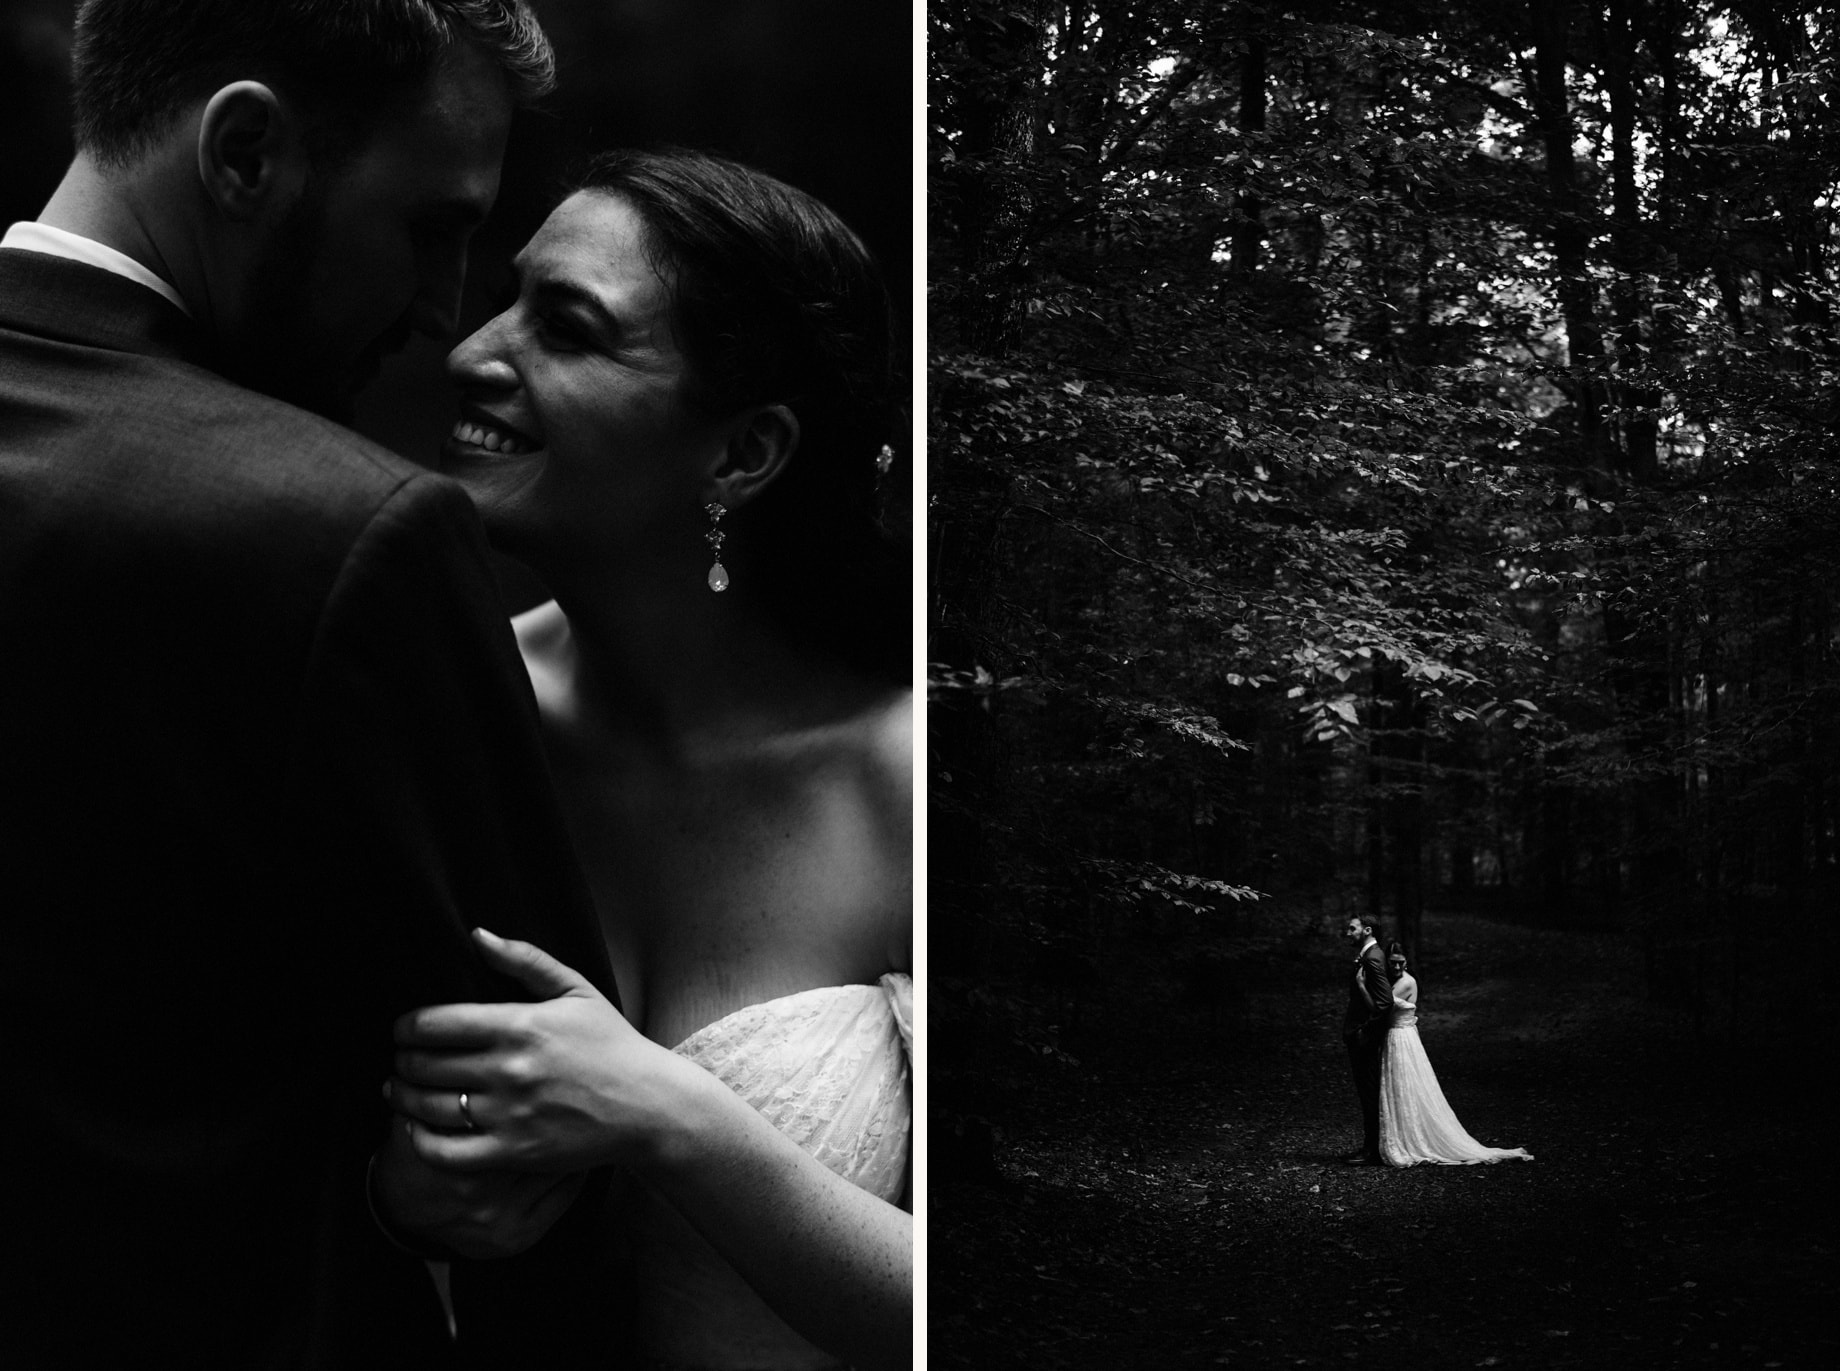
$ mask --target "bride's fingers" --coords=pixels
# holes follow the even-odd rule
[[[391,1108],[403,1117],[435,1129],[450,1132],[475,1131],[489,1128],[489,1110],[482,1107],[482,1098],[476,1093],[448,1089],[430,1090],[399,1078],[384,1082],[383,1093]]]
[[[451,1132],[434,1129],[412,1118],[403,1118],[398,1121],[407,1134],[412,1149],[421,1160],[432,1166],[457,1171],[473,1171],[506,1168],[506,1145],[488,1132]]]
[[[396,1043],[404,1047],[434,1047],[447,1049],[491,1047],[516,1034],[518,1020],[528,1007],[521,1004],[455,1003],[423,1007],[403,1013],[394,1021],[393,1032]]]
[[[476,944],[490,964],[517,980],[534,994],[545,999],[571,994],[588,994],[598,997],[599,993],[585,978],[534,944],[500,937],[483,928],[474,928],[473,933]]]
[[[501,1079],[494,1069],[494,1057],[463,1055],[406,1048],[397,1050],[394,1057],[394,1069],[396,1077],[410,1084],[436,1090],[461,1091],[486,1091]]]

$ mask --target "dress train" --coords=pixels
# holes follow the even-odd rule
[[[1395,987],[1395,1006],[1382,1057],[1379,1110],[1381,1155],[1389,1166],[1408,1167],[1422,1162],[1465,1165],[1514,1159],[1532,1160],[1531,1154],[1520,1148],[1492,1148],[1479,1143],[1465,1130],[1448,1104],[1421,1042],[1417,1027],[1415,980],[1406,975]]]

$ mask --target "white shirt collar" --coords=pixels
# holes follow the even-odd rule
[[[12,225],[0,241],[0,247],[22,249],[84,263],[119,275],[155,291],[189,316],[191,312],[173,286],[133,258],[103,243],[62,229],[36,222],[20,222]]]
[[[1357,953],[1357,962],[1361,959],[1368,948],[1377,945],[1377,939],[1370,935],[1364,942]]]

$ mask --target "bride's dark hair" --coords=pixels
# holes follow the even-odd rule
[[[756,405],[784,404],[798,417],[800,442],[787,466],[758,497],[725,520],[725,558],[739,591],[760,596],[785,630],[806,643],[902,681],[910,677],[909,553],[884,529],[878,487],[900,424],[889,299],[875,262],[858,236],[817,199],[762,173],[716,156],[676,149],[657,152],[616,151],[597,158],[577,185],[579,189],[618,196],[643,219],[653,263],[671,286],[673,329],[690,366],[694,405],[721,416]]]
[[[1389,964],[1396,960],[1409,963],[1405,952],[1399,940],[1393,940],[1388,944],[1386,957]]]

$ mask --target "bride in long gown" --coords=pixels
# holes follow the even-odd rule
[[[1379,1104],[1380,1150],[1387,1165],[1404,1168],[1424,1162],[1463,1165],[1514,1159],[1533,1160],[1530,1154],[1521,1148],[1493,1148],[1478,1143],[1462,1126],[1449,1105],[1423,1047],[1417,1028],[1418,983],[1407,971],[1407,960],[1398,941],[1390,944],[1388,962],[1394,978],[1394,1007],[1383,1053]]]
[[[638,1182],[614,1203],[603,1241],[629,1250],[633,1324],[610,1312],[618,1294],[562,1317],[593,1321],[602,1365],[790,1370],[911,1366],[912,1216],[909,1210],[912,698],[907,557],[880,534],[874,493],[899,421],[886,296],[864,246],[820,203],[723,159],[680,153],[603,158],[516,258],[517,299],[450,356],[463,404],[443,462],[475,499],[495,544],[535,569],[556,599],[515,621],[561,802],[600,913],[624,1013],[540,949],[479,934],[481,956],[541,998],[534,1004],[432,1006],[403,1017],[391,1097],[423,1159],[451,1171],[619,1169]]]

